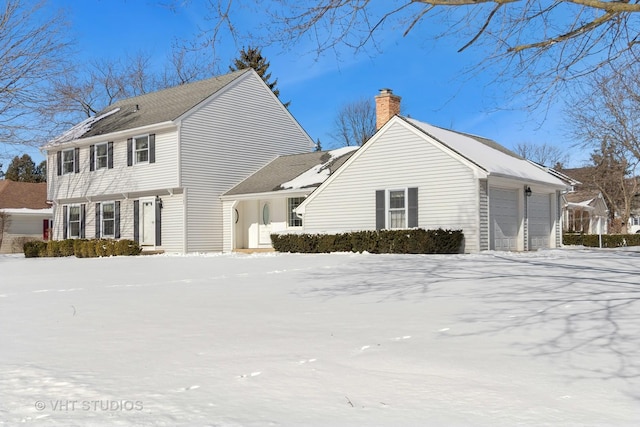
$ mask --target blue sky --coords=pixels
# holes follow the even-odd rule
[[[400,30],[391,30],[381,33],[382,53],[372,51],[356,54],[347,50],[340,51],[340,60],[330,53],[319,57],[309,51],[311,47],[300,44],[285,50],[277,46],[264,47],[263,54],[271,63],[270,71],[277,79],[282,101],[291,101],[290,111],[314,140],[320,138],[324,149],[337,147],[331,136],[336,112],[346,103],[365,97],[374,97],[380,88],[389,88],[402,97],[402,113],[432,124],[491,138],[511,149],[518,143],[545,143],[560,146],[568,152],[576,152],[564,131],[561,105],[552,105],[549,111],[532,113],[517,109],[527,101],[517,98],[503,88],[491,84],[491,71],[475,74],[464,73],[465,69],[472,68],[482,60],[482,53],[468,48],[463,54],[455,51],[467,41],[451,38],[434,41],[424,36],[426,28],[418,26],[406,37],[402,37]],[[104,57],[117,58],[141,51],[151,54],[156,64],[163,64],[174,40],[191,39],[208,23],[203,19],[205,12],[199,0],[193,0],[184,7],[172,11],[162,5],[163,0],[50,0],[50,7],[62,7],[66,9],[72,32],[77,44],[78,62]],[[219,69],[223,74],[244,44],[229,41],[218,47]],[[254,23],[252,11],[246,10],[239,23],[247,26],[247,33]],[[579,165],[585,155],[571,156],[568,164]],[[43,158],[34,150],[33,157]]]

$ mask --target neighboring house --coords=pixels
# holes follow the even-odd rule
[[[601,191],[594,184],[588,184],[593,173],[593,167],[584,167],[582,168],[565,169],[561,171],[552,171],[556,174],[568,184],[569,189],[563,196],[563,231],[567,233],[602,234],[609,234],[609,211],[608,206]]]
[[[22,252],[22,245],[29,240],[48,240],[53,214],[53,210],[47,202],[47,183],[34,183],[18,182],[7,180],[0,180],[0,253],[9,253]]]
[[[559,247],[561,243],[561,195],[567,185],[540,167],[525,160],[491,140],[440,128],[399,115],[401,99],[385,88],[376,98],[377,124],[382,126],[372,138],[356,151],[350,153],[338,152],[320,153],[313,156],[289,156],[278,158],[223,196],[225,228],[225,252],[241,248],[269,247],[268,233],[336,233],[361,230],[421,228],[428,229],[462,229],[465,236],[463,252],[476,252],[489,249],[517,251]],[[288,169],[286,165],[299,165],[298,169],[283,173]]]
[[[223,229],[220,195],[279,155],[304,152],[311,149],[314,143],[254,70],[248,69],[217,77],[119,101],[92,118],[77,125],[45,146],[48,162],[48,194],[54,209],[53,238],[126,238],[138,241],[145,250],[162,250],[170,252],[222,251]]]

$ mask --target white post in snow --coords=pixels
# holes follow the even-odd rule
[[[599,243],[599,247],[602,248],[602,217],[600,216],[598,216],[598,225]]]

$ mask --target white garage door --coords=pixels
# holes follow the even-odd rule
[[[517,190],[505,190],[492,188],[490,191],[490,212],[491,234],[491,249],[506,251],[513,251],[517,250],[518,225],[518,194]]]
[[[529,237],[529,250],[535,250],[545,248],[549,248],[550,235],[551,229],[551,209],[550,196],[543,194],[533,194],[528,201],[528,213],[529,219],[528,223]]]

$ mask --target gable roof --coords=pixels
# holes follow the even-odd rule
[[[301,154],[280,156],[244,180],[223,195],[225,196],[272,192],[295,189],[316,188],[343,164],[355,151],[359,147],[343,147],[343,148],[330,151],[313,152]]]
[[[8,180],[0,180],[0,209],[47,209],[52,207],[47,202],[47,183],[37,183],[19,182]]]
[[[204,80],[185,84],[154,92],[118,101],[106,108],[95,116],[83,121],[45,145],[52,146],[74,140],[112,133],[175,120],[241,76],[253,70],[249,68]]]
[[[490,175],[517,179],[562,187],[566,187],[565,183],[551,174],[544,168],[530,162],[492,140],[481,137],[458,132],[434,126],[414,119],[397,116],[397,117],[458,154],[482,169]]]

